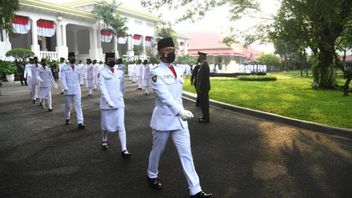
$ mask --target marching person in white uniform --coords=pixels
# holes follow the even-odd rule
[[[60,60],[59,67],[59,71],[58,76],[61,83],[61,72],[64,65],[66,65],[65,61],[64,63],[65,59],[66,58],[61,57]],[[61,86],[61,92],[62,90],[61,94],[65,93],[64,92],[64,90]]]
[[[142,82],[143,70],[143,66],[141,62],[141,60],[138,60],[136,67],[136,72],[137,80],[138,88],[136,89],[141,90],[142,90]]]
[[[94,65],[93,70],[93,81],[94,89],[97,89],[98,87],[98,77],[100,65],[97,63],[97,60],[93,60],[93,67]]]
[[[142,67],[143,67],[142,84],[142,86],[145,92],[144,93],[145,95],[149,95],[150,81],[149,82],[150,76],[150,66],[148,65],[148,61],[146,60],[144,60]]]
[[[70,124],[70,122],[71,104],[74,103],[77,120],[79,130],[80,129],[82,129],[86,127],[83,122],[84,121],[81,104],[81,90],[80,85],[84,84],[83,83],[82,73],[80,69],[75,65],[75,57],[71,57],[69,60],[70,64],[68,65],[64,65],[61,72],[62,84],[63,90],[64,88],[65,102],[65,124],[68,125]]]
[[[45,106],[45,100],[47,100],[48,104],[48,111],[50,112],[53,110],[52,105],[52,99],[51,88],[51,84],[53,84],[55,88],[58,88],[54,78],[51,70],[46,64],[45,59],[42,59],[41,62],[42,67],[38,69],[37,74],[37,78],[39,82],[39,98],[41,106],[44,110]]]
[[[121,82],[121,87],[122,93],[124,96],[125,86],[125,81],[124,83],[125,79],[125,64],[124,66],[123,62],[121,58],[119,58],[116,63],[117,65],[117,69],[121,71],[123,75],[122,74],[123,78]]]
[[[184,80],[183,77],[184,68],[180,67],[174,67],[172,63],[175,59],[175,48],[172,38],[165,38],[158,41],[158,50],[161,61],[159,65],[151,69],[150,74],[152,87],[155,94],[155,106],[150,125],[153,132],[153,145],[149,157],[149,163],[147,173],[147,179],[152,188],[161,189],[162,185],[158,178],[159,161],[170,136],[172,139],[177,150],[188,185],[191,198],[197,198],[212,197],[212,194],[207,194],[202,191],[197,173],[194,166],[190,142],[190,137],[187,120],[193,118],[193,114],[189,111],[184,109],[182,101],[182,92]]]
[[[124,108],[125,106],[123,98],[121,82],[123,81],[123,75],[122,71],[117,69],[115,62],[113,58],[107,58],[107,67],[100,71],[99,82],[101,93],[100,105],[101,113],[102,140],[102,147],[104,150],[108,148],[107,139],[108,133],[119,132],[119,138],[121,146],[121,155],[126,158],[132,155],[128,152],[126,144],[126,133],[124,121]]]
[[[91,96],[93,94],[94,86],[94,65],[92,63],[91,59],[87,59],[86,64],[87,62],[86,76],[87,80],[86,81],[86,85],[88,89],[88,96]]]
[[[32,96],[31,89],[32,91],[31,86],[30,79],[32,75],[31,74],[31,69],[33,66],[34,62],[33,58],[30,58],[29,61],[30,62],[25,65],[24,75],[25,80],[26,79],[28,87],[30,91],[30,95],[31,99],[33,99]]]
[[[37,76],[37,72],[38,70],[41,66],[38,62],[38,61],[37,57],[34,57],[34,63],[30,68],[30,78],[28,83],[30,88],[31,95],[33,103],[34,104],[35,104],[37,99],[38,99],[38,93],[39,89]]]

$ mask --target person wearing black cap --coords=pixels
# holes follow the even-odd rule
[[[61,71],[61,78],[62,88],[64,89],[65,103],[65,124],[68,125],[70,124],[71,104],[72,103],[74,103],[74,106],[76,114],[78,126],[79,129],[83,129],[87,126],[83,123],[84,120],[82,111],[81,98],[81,85],[83,85],[83,78],[82,73],[80,68],[79,68],[75,65],[75,61],[76,61],[74,56],[73,56],[69,58],[69,63],[68,65],[64,65]]]
[[[199,96],[200,104],[202,113],[202,117],[199,118],[199,122],[202,123],[209,123],[210,119],[209,118],[209,99],[210,81],[209,79],[210,75],[210,71],[208,63],[206,61],[206,53],[200,52],[198,52],[199,56],[198,61],[200,63],[200,67],[198,72],[197,85],[197,92]]]
[[[172,38],[165,38],[158,41],[158,50],[160,57],[160,64],[150,69],[151,85],[156,96],[155,99],[155,106],[150,125],[153,132],[153,145],[149,157],[149,161],[147,173],[147,178],[149,183],[152,188],[160,190],[162,185],[158,177],[159,161],[170,136],[172,139],[177,150],[188,185],[191,197],[192,198],[197,198],[212,197],[212,194],[207,194],[202,191],[197,173],[194,166],[190,142],[190,137],[187,120],[193,118],[193,113],[183,108],[182,97],[184,68],[173,65],[175,58],[175,47]]]

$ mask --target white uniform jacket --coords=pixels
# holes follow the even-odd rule
[[[30,68],[30,78],[28,83],[30,83],[32,85],[37,85],[38,83],[37,75],[38,73],[37,74],[38,70],[42,67],[41,66],[40,64],[37,64],[37,67],[34,63]]]
[[[99,84],[101,91],[100,109],[113,109],[108,106],[108,102],[110,102],[114,103],[115,107],[114,106],[115,109],[120,108],[124,108],[125,104],[124,103],[121,83],[123,79],[123,73],[120,69],[119,71],[115,65],[114,69],[114,73],[111,72],[110,68],[107,67],[101,70],[100,73],[99,80]]]
[[[50,88],[52,83],[55,86],[53,87],[57,87],[57,85],[54,79],[51,69],[48,67],[42,67],[38,69],[37,74],[37,78],[39,82],[39,87],[48,87]]]
[[[183,129],[188,127],[187,122],[182,120],[178,115],[179,112],[184,109],[182,99],[183,84],[184,80],[183,77],[183,73],[184,69],[182,67],[174,66],[177,75],[176,79],[166,64],[161,62],[158,66],[153,67],[150,71],[151,83],[153,90],[155,94],[155,106],[152,117],[150,125],[154,130],[162,131],[166,131]]]
[[[74,69],[73,70],[70,64],[68,65],[64,65],[61,72],[61,79],[62,87],[68,89],[68,91],[66,91],[65,90],[64,95],[74,95],[81,94],[81,90],[80,86],[83,82],[82,72],[80,68],[75,65]]]

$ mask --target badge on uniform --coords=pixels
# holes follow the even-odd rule
[[[152,76],[152,78],[151,78],[154,83],[157,81],[157,76],[155,75],[156,76]]]

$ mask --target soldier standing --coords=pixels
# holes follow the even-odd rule
[[[163,38],[158,43],[158,50],[161,62],[160,62],[159,66],[153,67],[150,72],[152,87],[156,96],[155,99],[155,106],[151,120],[151,126],[153,133],[153,145],[150,153],[147,174],[148,181],[152,188],[160,190],[162,185],[158,178],[159,161],[167,143],[169,137],[171,136],[179,155],[179,156],[188,185],[190,192],[191,198],[197,198],[212,197],[212,194],[207,194],[202,191],[197,173],[194,166],[190,142],[190,137],[187,120],[193,118],[193,114],[189,111],[184,109],[182,102],[183,76],[184,69],[173,65],[175,58],[175,48],[172,38]]]
[[[199,118],[199,122],[202,123],[209,123],[210,119],[209,118],[209,98],[210,82],[209,77],[210,79],[210,71],[208,63],[206,61],[206,53],[198,52],[199,56],[198,60],[200,63],[200,67],[198,72],[197,85],[198,95],[199,93],[200,104],[202,112],[202,117]]]
[[[191,77],[191,85],[194,85],[196,92],[196,105],[198,108],[200,104],[199,97],[197,89],[197,77],[200,65],[199,67],[199,63],[197,63],[195,67],[193,69]]]
[[[81,70],[75,64],[75,57],[71,57],[69,60],[70,65],[64,65],[61,72],[61,80],[62,86],[64,90],[65,100],[65,124],[67,125],[71,124],[70,123],[71,103],[74,103],[78,126],[79,129],[83,129],[87,126],[83,123],[84,120],[82,111],[81,100],[81,90],[80,85],[83,85],[83,79]]]

